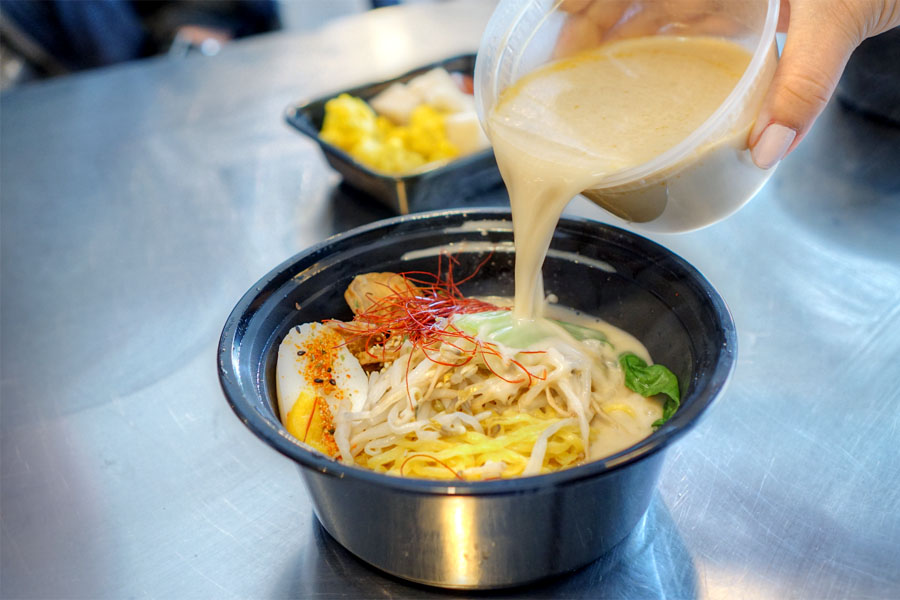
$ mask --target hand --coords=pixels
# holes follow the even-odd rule
[[[900,25],[900,0],[781,0],[778,30],[787,33],[781,59],[754,126],[748,138],[752,158],[759,168],[771,168],[792,151],[808,132],[832,95],[850,54],[865,39]],[[565,0],[560,8],[569,13],[556,47],[556,56],[564,56],[619,38],[658,34],[681,35],[726,35],[740,27],[719,15],[711,17],[708,8],[715,0]],[[679,17],[673,18],[669,13],[675,9]]]
[[[729,19],[723,13],[720,0],[703,0],[563,0],[559,9],[570,14],[564,24],[555,48],[555,56],[559,58],[618,39],[659,34],[688,36],[697,35],[727,36],[738,33],[741,27],[737,22]]]
[[[806,135],[832,95],[853,50],[865,39],[900,25],[900,0],[782,0],[778,30],[787,32],[784,48],[773,80],[748,140],[754,162],[761,168],[770,168],[784,158]]]

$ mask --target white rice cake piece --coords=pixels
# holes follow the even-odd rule
[[[490,144],[481,126],[476,112],[472,110],[445,116],[445,129],[448,140],[458,148],[461,155],[467,155],[487,148]]]
[[[461,112],[473,105],[472,98],[460,90],[457,84],[452,77],[444,68],[438,67],[427,72],[411,80],[407,85],[407,89],[421,98],[426,103],[438,110],[451,113]]]
[[[377,113],[386,117],[395,123],[401,125],[408,125],[411,114],[416,107],[422,103],[421,97],[402,83],[395,83],[390,86],[369,100],[369,104]]]

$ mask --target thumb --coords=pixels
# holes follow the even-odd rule
[[[824,6],[819,0],[812,1],[794,0],[790,6],[790,19],[783,53],[753,129],[748,137],[752,157],[757,166],[764,169],[771,168],[792,150],[808,131],[831,97],[850,55],[863,36],[853,31],[853,25],[842,15],[823,10]]]

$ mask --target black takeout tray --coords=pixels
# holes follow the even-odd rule
[[[442,249],[453,249],[454,273],[465,275],[460,291],[467,296],[511,296],[514,291],[515,257],[510,209],[478,209],[437,211],[382,220],[329,238],[283,262],[248,289],[228,318],[219,341],[218,365],[221,387],[236,416],[259,438],[298,465],[320,524],[336,540],[357,557],[386,572],[416,582],[451,588],[485,589],[509,587],[572,571],[610,552],[633,531],[641,531],[639,524],[653,499],[666,453],[674,442],[695,427],[717,397],[721,395],[735,367],[738,341],[734,322],[721,296],[698,270],[673,252],[632,232],[587,219],[563,217],[557,226],[542,271],[545,290],[557,294],[559,304],[601,318],[637,337],[657,361],[668,366],[679,379],[682,405],[672,418],[645,439],[610,456],[571,468],[529,477],[480,481],[435,480],[391,476],[333,460],[292,437],[280,421],[277,400],[276,364],[280,341],[294,325],[330,318],[349,320],[352,316],[343,294],[356,275],[369,272],[435,272]],[[669,477],[691,477],[684,474],[669,472]]]
[[[319,98],[289,106],[284,115],[287,123],[319,144],[329,164],[342,175],[346,183],[366,193],[398,214],[458,206],[473,206],[481,203],[486,192],[502,189],[502,180],[491,148],[475,153],[425,171],[407,175],[393,175],[381,173],[361,164],[344,151],[322,140],[318,135],[323,123],[326,102],[342,93],[347,93],[367,101],[395,82],[406,82],[436,67],[444,67],[446,71],[474,75],[475,54],[467,54],[450,58],[418,68],[392,79],[338,91]]]

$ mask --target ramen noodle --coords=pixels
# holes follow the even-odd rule
[[[275,379],[281,419],[292,436],[338,461],[393,475],[440,479],[492,479],[548,473],[608,456],[648,436],[677,410],[679,398],[677,379],[667,368],[653,364],[647,351],[633,336],[602,321],[550,306],[545,317],[522,323],[511,313],[509,298],[476,299],[462,296],[449,268],[445,275],[370,273],[355,278],[344,295],[355,317],[350,322],[328,321],[298,325],[285,336],[279,348]]]

